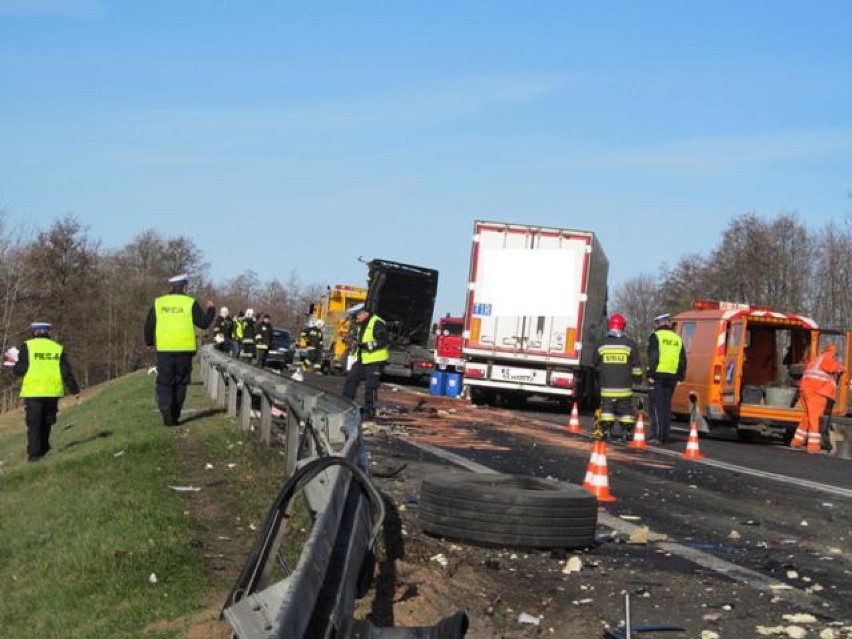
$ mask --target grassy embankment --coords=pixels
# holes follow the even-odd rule
[[[192,384],[184,414],[188,422],[177,428],[163,427],[153,401],[154,376],[140,372],[85,393],[79,406],[65,398],[51,438],[52,451],[42,462],[26,462],[26,438],[22,410],[0,416],[0,626],[2,637],[84,638],[107,637],[228,637],[227,629],[216,617],[255,536],[254,524],[261,522],[282,480],[281,456],[255,444],[252,436],[238,431],[228,416],[214,410],[200,385]],[[176,492],[169,485],[201,487],[199,492]]]

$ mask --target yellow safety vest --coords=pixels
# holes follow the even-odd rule
[[[181,294],[169,294],[158,297],[155,301],[156,326],[155,337],[155,342],[157,351],[176,352],[192,352],[196,350],[196,341],[195,330],[192,317],[193,297]]]
[[[20,396],[24,398],[59,397],[64,396],[64,386],[60,366],[60,360],[63,350],[63,346],[48,338],[40,337],[26,341],[28,352],[28,369],[23,379]]]
[[[374,341],[374,329],[376,322],[384,322],[378,316],[373,315],[369,321],[361,339],[359,350],[362,364],[369,364],[383,362],[389,360],[389,348],[386,346],[370,352],[363,347],[369,342]]]
[[[682,341],[679,335],[675,332],[669,329],[661,329],[656,331],[658,343],[659,360],[656,371],[651,372],[673,374],[677,374],[682,346]]]

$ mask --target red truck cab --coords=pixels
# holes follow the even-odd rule
[[[448,315],[438,320],[435,337],[435,365],[438,370],[454,372],[463,372],[464,366],[464,360],[462,356],[462,339],[464,328],[464,317],[452,317]]]

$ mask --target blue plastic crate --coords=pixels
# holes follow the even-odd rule
[[[430,376],[430,380],[429,389],[430,395],[441,396],[445,394],[447,381],[447,373],[439,371],[433,371]]]
[[[450,397],[458,397],[461,392],[462,386],[462,375],[459,373],[446,373],[445,394]]]

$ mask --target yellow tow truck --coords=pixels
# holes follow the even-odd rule
[[[350,325],[347,309],[356,304],[365,302],[368,289],[356,286],[339,284],[328,288],[324,296],[310,307],[306,324],[301,333],[297,356],[305,366],[326,373],[344,373],[347,369],[347,355],[349,348],[349,339]],[[321,333],[322,338],[318,348],[310,337]]]

